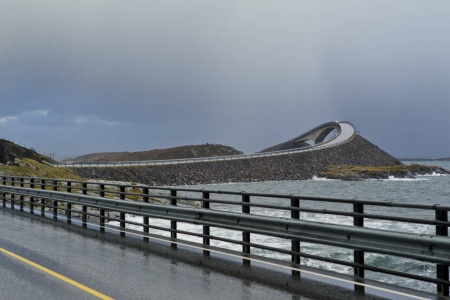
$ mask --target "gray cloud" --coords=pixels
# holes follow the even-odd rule
[[[364,136],[395,156],[422,156],[441,157],[450,156],[450,142],[444,129],[450,126],[447,115],[450,110],[450,41],[447,37],[450,27],[448,16],[450,5],[447,1],[435,1],[432,6],[422,1],[136,1],[129,2],[110,1],[22,1],[2,0],[0,4],[0,38],[2,45],[0,52],[0,135],[30,144],[42,151],[63,155],[102,151],[141,150],[207,142],[227,144],[250,153],[293,137],[321,123],[336,119],[352,121]],[[47,115],[32,114],[39,111],[48,111]]]

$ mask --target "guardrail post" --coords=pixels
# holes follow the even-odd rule
[[[300,241],[298,240],[292,240],[291,243],[291,249],[294,254],[292,254],[292,262],[295,264],[300,265],[300,254],[296,254],[300,252]],[[300,218],[300,211],[296,210],[293,210],[292,208],[299,208],[300,206],[300,201],[298,198],[295,198],[291,199],[291,216],[292,219],[297,220]],[[301,272],[293,270],[292,272],[292,276],[295,277],[299,277]]]
[[[100,215],[100,231],[103,232],[105,231],[105,209],[100,209],[99,213]],[[99,192],[100,197],[105,197],[105,186],[104,184],[100,184],[99,187],[100,191]]]
[[[176,233],[177,227],[177,221],[171,221],[171,237],[172,239],[176,239],[177,237],[177,231]],[[177,199],[175,198],[171,198],[170,203],[171,205],[176,206],[177,204]],[[173,197],[177,197],[177,191],[175,190],[171,190],[170,192],[170,196]],[[177,244],[175,243],[171,243],[171,247],[173,248],[177,248]]]
[[[84,182],[82,184],[82,193],[83,195],[87,195],[87,184],[88,183]]]
[[[364,265],[364,251],[358,250],[354,250],[354,263],[357,264]],[[353,212],[357,214],[364,214],[364,205],[360,203],[354,203],[353,206]],[[361,278],[364,278],[365,274],[364,269],[364,267],[354,267],[354,276]],[[354,219],[354,226],[363,227],[364,227],[364,218],[359,216],[355,216]],[[365,289],[364,290],[364,286],[359,285],[355,285],[355,291],[364,293]]]
[[[86,205],[82,205],[82,227],[86,228],[87,226],[87,207]]]
[[[149,217],[145,216],[143,218],[143,229],[144,235],[149,233]],[[142,189],[143,197],[143,203],[147,203],[149,202],[149,198],[148,193],[149,195],[149,190],[147,187],[143,187]],[[144,236],[144,239],[143,237],[144,242],[149,242],[149,238]]]
[[[10,184],[11,182],[11,186],[15,186],[15,178],[13,177],[11,177]]]
[[[120,212],[120,236],[125,236],[125,228],[126,224],[125,219],[126,217],[124,212]],[[121,200],[125,200],[125,188],[124,186],[120,186],[120,198]]]
[[[53,219],[56,220],[57,220],[57,215],[58,201],[54,200],[52,201],[53,211]]]
[[[87,207],[86,205],[82,205],[82,226],[86,228],[87,226]],[[82,185],[82,193],[83,195],[87,195],[87,183],[83,182]]]
[[[6,178],[4,175],[2,178],[2,185],[6,185]]]
[[[24,208],[24,196],[22,195],[20,195],[20,211],[23,212]],[[22,178],[20,178],[20,187],[24,187],[24,179]]]
[[[445,280],[445,281],[449,282],[449,265],[436,264],[436,268],[437,274],[437,279]],[[449,297],[449,284],[437,284],[437,292],[438,296],[444,296]],[[448,211],[442,210],[436,210],[435,213],[437,221],[448,222]],[[441,226],[437,225],[436,228],[436,235],[443,236],[448,236],[448,226]]]
[[[53,207],[53,219],[56,220],[57,220],[57,215],[58,201],[54,200],[52,201]],[[57,191],[58,183],[56,180],[53,180],[53,191]]]
[[[70,203],[68,202],[66,206],[66,213],[67,223],[70,224],[71,224],[72,215],[71,213],[72,207],[72,203]],[[66,184],[66,189],[68,193],[71,193],[72,191],[71,185],[72,183],[71,181],[67,181]]]
[[[33,214],[34,214],[34,197],[30,197],[30,213]],[[30,178],[29,183],[31,189],[34,189],[35,188],[34,179],[35,178]]]
[[[2,205],[5,209],[6,205],[6,194],[8,193],[2,192]]]
[[[247,232],[243,231],[242,234],[244,246],[243,244],[243,250],[242,250],[244,254],[250,254],[250,246],[245,244],[246,243],[250,243],[250,232]],[[242,195],[242,213],[250,214],[250,206],[245,204],[249,204],[250,202],[250,195]],[[243,264],[246,265],[250,265],[250,260],[244,258],[243,260]]]
[[[12,192],[10,195],[10,208],[14,210],[14,205],[15,203],[14,202],[15,196]]]
[[[43,198],[41,198],[41,216],[44,217],[45,217],[45,199]],[[45,181],[46,183],[45,179],[41,179],[41,189],[45,190],[46,188]]]
[[[204,237],[203,238],[203,245],[206,246],[210,246],[210,237],[209,239],[210,233],[210,226],[205,225],[204,227],[203,225],[203,233]],[[210,198],[210,193],[208,192],[204,192],[202,193],[202,197],[204,200],[201,207],[204,209],[209,209],[210,207],[210,202],[205,200],[209,200]],[[203,254],[206,255],[210,255],[210,251],[204,250],[203,249]]]

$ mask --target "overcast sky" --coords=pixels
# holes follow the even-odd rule
[[[56,153],[58,157],[108,151],[138,151],[192,144],[217,143],[232,146],[248,154],[287,140],[327,121],[344,120],[352,122],[365,138],[396,157],[450,157],[450,1],[378,0],[333,1],[195,0],[170,1],[166,0],[0,0],[0,136],[46,153]]]

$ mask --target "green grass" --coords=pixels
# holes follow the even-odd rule
[[[383,166],[359,166],[337,165],[332,165],[328,167],[327,171],[321,173],[321,174],[334,175],[346,174],[377,173],[389,173],[408,172],[409,168],[405,165]]]
[[[9,166],[5,165],[0,165],[0,173],[12,176],[36,177],[47,178],[56,178],[76,180],[83,180],[80,176],[76,175],[73,171],[68,168],[57,168],[47,164],[41,163],[32,159],[26,158],[21,159],[18,165]]]

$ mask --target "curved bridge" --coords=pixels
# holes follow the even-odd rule
[[[347,140],[349,138],[356,132],[353,125],[347,122],[340,122],[335,121],[333,122],[328,122],[316,127],[309,131],[286,142],[278,144],[274,146],[264,149],[259,153],[264,153],[278,151],[297,149],[305,148],[309,147],[318,146],[332,145],[335,143],[334,139],[338,139],[338,142]],[[334,132],[334,136],[326,140],[327,137]]]
[[[241,159],[249,159],[257,157],[277,156],[309,151],[313,151],[336,146],[340,144],[345,143],[352,139],[356,132],[354,125],[349,122],[341,122],[336,121],[325,123],[289,141],[267,148],[260,152],[249,155],[242,155],[226,156],[199,158],[168,160],[137,161],[115,162],[114,163],[108,162],[81,163],[67,164],[55,164],[54,167],[104,167],[129,166],[165,165],[215,161],[227,161]],[[334,137],[326,139],[334,130]],[[306,141],[312,141],[312,145]]]

